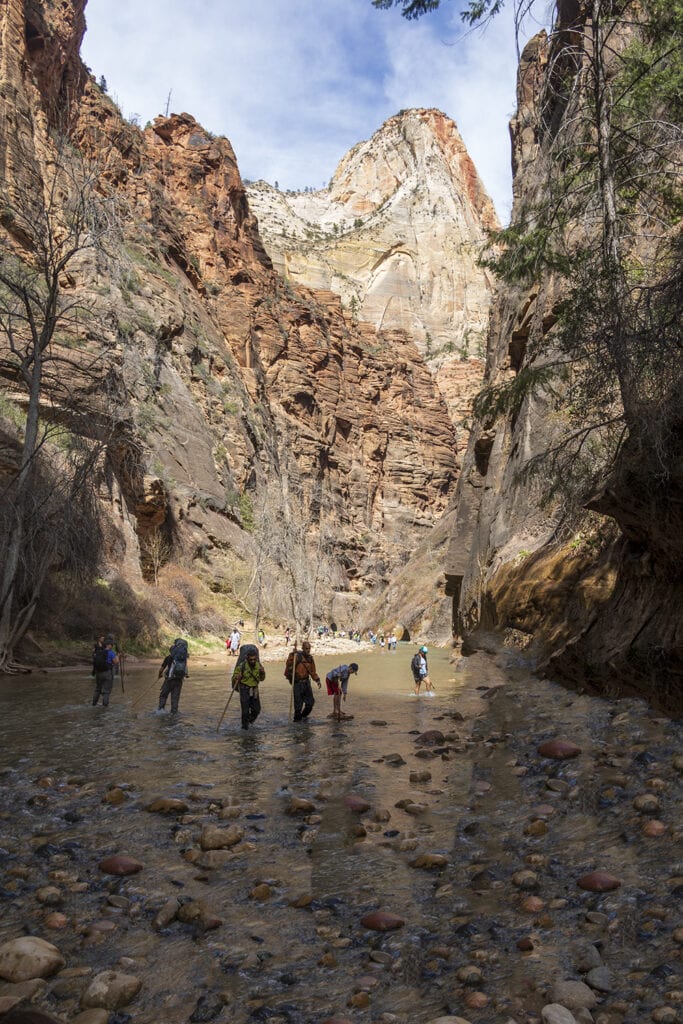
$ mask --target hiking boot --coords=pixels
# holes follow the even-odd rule
[[[244,722],[242,722],[241,728],[245,730],[248,730],[249,726],[249,724]]]
[[[299,715],[295,715],[294,714],[293,721],[297,722],[302,720],[302,716],[300,714]]]

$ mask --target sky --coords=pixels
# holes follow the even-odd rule
[[[514,111],[517,58],[511,16],[506,10],[484,31],[468,32],[458,17],[459,0],[444,0],[439,11],[408,22],[397,9],[376,10],[369,0],[143,0],[88,0],[82,58],[96,77],[105,76],[108,91],[126,118],[138,117],[141,125],[166,112],[192,114],[206,129],[231,141],[243,179],[264,180],[283,189],[321,188],[328,183],[340,159],[351,147],[371,136],[390,117],[402,109],[421,107],[440,109],[455,121],[503,223],[508,222],[511,202],[509,119]],[[527,25],[526,38],[539,29],[537,24]]]

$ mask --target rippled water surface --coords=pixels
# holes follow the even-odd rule
[[[267,662],[261,716],[252,730],[242,731],[237,696],[216,730],[229,693],[227,678],[233,663],[205,665],[195,656],[177,715],[155,713],[159,685],[154,668],[126,669],[124,694],[117,679],[109,708],[91,706],[92,682],[85,671],[0,680],[2,736],[0,833],[3,911],[0,940],[30,932],[57,944],[70,968],[126,970],[143,980],[143,989],[116,1024],[199,1021],[317,1024],[332,1016],[422,1024],[450,1012],[482,1024],[532,1020],[543,1004],[543,979],[570,971],[569,944],[578,933],[603,942],[606,934],[585,915],[597,912],[617,935],[621,971],[626,975],[641,941],[638,922],[649,897],[661,906],[649,947],[654,972],[667,934],[665,850],[644,843],[630,800],[657,777],[663,818],[675,813],[672,727],[639,707],[618,707],[573,696],[514,669],[509,686],[491,662],[479,656],[454,671],[446,651],[429,652],[436,697],[413,697],[409,647],[317,659],[319,674],[347,659],[360,663],[344,708],[353,720],[330,721],[332,702],[322,686],[309,722],[291,723],[290,691],[280,662]],[[220,867],[208,864],[198,840],[208,824],[245,830]],[[573,763],[548,763],[535,754],[540,738],[570,732],[585,753]],[[600,866],[623,877],[621,892],[600,897],[576,891],[576,876]],[[204,906],[203,923],[155,926],[155,914],[171,898]],[[145,865],[138,875],[120,879],[101,873],[97,864],[109,853],[127,853]],[[70,1019],[78,1013],[79,988],[74,980],[49,990],[46,1003]],[[542,906],[533,917],[521,907],[531,890],[517,891],[511,877],[522,868],[536,871]],[[39,893],[44,885],[58,886],[66,926],[52,931]],[[386,934],[366,929],[360,918],[377,907],[402,917],[403,926]],[[487,1005],[468,1010],[472,986],[458,978],[458,969],[479,967]],[[178,817],[147,812],[148,804],[159,796],[181,798],[189,809]],[[415,740],[429,728],[444,733],[440,746],[424,749]],[[529,933],[539,937],[526,958],[516,948],[516,940]],[[343,800],[351,793],[366,799],[369,810],[354,813]],[[313,808],[290,814],[292,796],[312,801]],[[442,858],[429,870],[415,864],[421,854]],[[527,828],[537,820],[549,821],[547,835]],[[218,927],[205,928],[208,914],[221,920]],[[642,995],[642,1014],[657,1002]]]

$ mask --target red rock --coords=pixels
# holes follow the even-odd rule
[[[642,831],[643,835],[650,837],[658,837],[666,833],[667,827],[664,822],[654,819],[653,819],[643,824]]]
[[[346,794],[343,798],[344,805],[350,810],[356,813],[363,813],[369,810],[371,806],[370,803],[363,798],[355,794]]]
[[[620,880],[604,872],[598,871],[594,871],[583,876],[577,880],[577,885],[584,890],[592,892],[607,892],[615,890],[621,886]]]
[[[517,948],[521,951],[525,952],[529,952],[534,949],[534,945],[532,939],[528,937],[523,937],[518,940],[516,944]]]
[[[113,855],[103,859],[98,866],[99,870],[105,873],[120,876],[125,876],[135,874],[143,869],[143,864],[134,858],[126,855]]]
[[[563,760],[573,758],[581,754],[582,749],[571,741],[560,739],[552,739],[541,743],[537,749],[538,754],[544,757],[555,760]]]
[[[365,914],[361,920],[361,924],[367,929],[383,932],[397,929],[405,926],[405,920],[389,912],[378,910]]]

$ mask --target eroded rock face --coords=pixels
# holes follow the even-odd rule
[[[412,336],[434,375],[456,423],[462,422],[481,380],[492,282],[487,272],[476,264],[486,230],[499,227],[495,212],[453,121],[438,110],[412,109],[390,118],[369,140],[359,143],[340,161],[328,188],[308,193],[283,193],[260,181],[246,190],[266,247],[276,268],[290,281],[318,289],[329,289],[337,294],[352,317],[385,330],[401,330]]]
[[[531,462],[558,441],[558,418],[546,395],[529,394],[515,416],[502,414],[473,425],[458,484],[450,547],[446,560],[447,593],[453,595],[457,627],[466,653],[481,644],[489,631],[517,635],[533,645],[537,665],[551,676],[610,695],[636,693],[668,712],[680,713],[683,700],[680,682],[683,647],[679,609],[683,600],[680,568],[683,563],[682,536],[678,519],[683,487],[683,460],[680,446],[658,457],[666,459],[667,484],[654,496],[647,482],[653,454],[636,435],[628,438],[610,478],[585,506],[603,516],[586,545],[582,534],[563,540],[558,537],[559,510],[540,503],[538,479],[525,473]],[[511,381],[532,359],[530,340],[551,345],[558,285],[547,277],[531,289],[501,284],[492,302],[486,378],[493,385]],[[541,32],[523,50],[518,77],[518,110],[511,123],[514,178],[513,221],[542,188],[537,157],[544,138],[540,108],[546,77],[561,44],[562,31],[549,38]],[[558,4],[559,18],[576,18],[575,6]],[[681,405],[673,433],[683,434]]]
[[[100,346],[102,387],[82,385],[82,405],[95,419],[107,409],[104,383],[116,396],[116,435],[102,469],[101,501],[111,565],[131,582],[144,570],[143,546],[154,531],[163,530],[177,555],[201,556],[204,571],[217,580],[230,577],[234,562],[253,559],[254,540],[245,529],[244,506],[256,499],[256,486],[268,480],[296,482],[314,535],[318,520],[310,508],[324,508],[342,596],[382,585],[445,510],[456,480],[456,437],[444,398],[434,388],[424,349],[407,337],[405,316],[387,308],[381,333],[371,323],[359,323],[327,287],[314,290],[294,286],[276,274],[264,249],[230,142],[213,138],[187,113],[157,119],[144,132],[126,122],[76,58],[83,29],[84,0],[69,0],[39,19],[37,42],[21,0],[8,0],[0,16],[6,84],[0,96],[0,112],[6,124],[30,123],[33,129],[0,137],[0,162],[5,180],[21,185],[27,166],[40,176],[55,155],[48,131],[57,105],[80,150],[101,162],[100,187],[120,213],[121,244],[105,258],[84,251],[69,267],[65,283],[74,299],[94,307],[98,341],[78,339],[84,359]],[[494,216],[456,132],[431,144],[464,170],[463,225],[481,225]],[[410,131],[449,133],[432,111],[415,115]],[[351,166],[341,170],[335,201],[350,210]],[[366,298],[386,305],[379,277]],[[485,285],[474,303],[484,319],[488,291]],[[386,266],[400,264],[397,254]],[[435,297],[443,285],[433,282]]]

